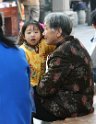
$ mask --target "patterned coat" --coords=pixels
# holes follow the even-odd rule
[[[93,112],[93,102],[94,88],[93,77],[91,67],[91,61],[90,57],[88,53],[81,43],[76,39],[72,36],[71,36],[65,40],[64,43],[57,45],[57,49],[51,54],[48,60],[48,71],[44,76],[37,88],[37,91],[40,97],[40,100],[44,108],[57,117],[58,117],[61,119],[63,119],[67,117],[81,116]]]

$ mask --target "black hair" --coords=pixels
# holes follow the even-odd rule
[[[43,28],[42,24],[37,21],[33,20],[28,20],[30,21],[26,21],[22,27],[22,28],[19,35],[18,39],[18,43],[19,45],[23,44],[24,40],[23,37],[25,34],[26,28],[30,25],[32,24],[37,26],[39,29],[41,33],[41,36],[44,30],[44,26]]]
[[[44,20],[45,24],[48,24],[50,28],[56,29],[57,28],[61,28],[62,30],[62,35],[67,36],[65,35],[70,35],[70,34],[72,30],[72,23],[70,19],[66,14],[59,12],[53,12],[55,13],[51,13],[46,16]]]
[[[2,15],[0,13],[0,42],[5,43],[7,47],[16,47],[16,41],[14,40],[9,39],[5,36],[3,31],[2,28],[3,24]]]
[[[96,9],[92,11],[91,14],[91,23],[95,25],[96,25]]]

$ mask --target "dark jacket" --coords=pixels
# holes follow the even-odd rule
[[[85,48],[82,45],[78,40],[71,36],[63,43],[57,47],[57,48],[50,56],[48,60],[48,71],[44,76],[37,88],[37,91],[40,96],[40,100],[42,104],[43,107],[57,117],[58,117],[61,119],[63,119],[67,117],[78,116],[86,115],[87,114],[93,112],[93,101],[94,87],[93,78],[91,67],[91,60],[89,55]]]

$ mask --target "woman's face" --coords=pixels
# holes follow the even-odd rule
[[[39,29],[36,25],[31,24],[26,28],[24,38],[29,45],[34,46],[38,44],[41,38],[41,33]]]
[[[57,30],[50,28],[49,25],[45,24],[45,28],[43,33],[44,35],[45,40],[46,39],[47,44],[51,45],[55,45],[58,37],[57,36]]]

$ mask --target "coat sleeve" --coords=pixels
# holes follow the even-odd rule
[[[64,60],[64,56],[62,59],[60,56],[55,57],[51,58],[51,60],[49,62],[48,72],[46,73],[42,79],[37,87],[37,90],[38,94],[44,97],[47,97],[51,95],[55,95],[62,86],[62,79],[64,80],[67,76],[68,75],[70,70],[68,69],[70,65],[70,63],[69,65],[66,57]],[[62,77],[63,75],[63,79]]]

